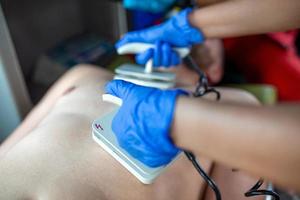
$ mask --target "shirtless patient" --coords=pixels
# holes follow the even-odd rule
[[[43,99],[33,110],[13,134],[0,147],[0,200],[15,200],[19,199],[30,200],[64,199],[81,200],[110,199],[108,200],[136,199],[140,200],[147,199],[160,199],[164,200],[189,199],[193,200],[204,199],[214,199],[212,192],[206,186],[189,161],[183,156],[169,168],[151,185],[143,185],[132,175],[92,140],[91,127],[93,120],[111,111],[115,107],[108,103],[102,102],[103,87],[106,82],[112,79],[112,74],[106,70],[83,64],[72,69],[53,86]],[[220,187],[224,200],[244,199],[243,195],[257,180],[250,178],[239,172],[234,172],[229,168],[214,164],[206,159],[200,157],[200,162],[216,181]],[[257,104],[256,100],[249,94],[241,91],[230,89],[221,89],[223,101],[233,101],[239,103],[248,103]]]

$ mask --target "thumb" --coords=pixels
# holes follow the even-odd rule
[[[114,80],[106,84],[105,89],[106,93],[117,97],[122,99],[122,100],[126,99],[130,91],[134,85],[134,84],[121,80]]]

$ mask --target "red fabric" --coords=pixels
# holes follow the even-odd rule
[[[282,45],[282,46],[286,48],[295,50],[295,42],[298,32],[299,31],[293,30],[295,31],[282,32],[272,33],[268,34],[268,36],[278,43]]]
[[[224,40],[225,52],[228,59],[235,64],[238,68],[245,76],[250,83],[262,83],[271,84],[277,87],[280,101],[300,101],[300,58],[298,57],[296,52],[295,41],[297,33],[295,30],[290,32],[269,34],[270,35],[261,35],[230,39]]]

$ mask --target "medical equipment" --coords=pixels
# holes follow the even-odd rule
[[[152,168],[147,166],[130,155],[123,149],[119,145],[116,137],[111,129],[112,121],[120,106],[122,105],[122,100],[112,95],[104,94],[102,98],[104,101],[112,103],[117,106],[114,111],[94,121],[92,127],[92,131],[93,139],[106,151],[111,155],[140,181],[145,184],[150,184],[154,181],[156,177],[160,175],[168,165],[155,168]],[[132,82],[139,85],[159,88],[164,89],[171,88],[175,86],[176,75],[172,73],[156,71],[152,65],[152,59],[147,63],[145,68],[137,65],[127,64],[120,66],[115,70],[116,74],[114,78]],[[142,52],[155,46],[142,43],[131,43],[121,47],[117,51],[120,55],[127,54],[134,54]],[[186,48],[175,48],[174,50],[183,58],[190,53],[190,49]],[[174,160],[176,160],[177,156]]]
[[[102,97],[103,101],[112,103],[116,105],[116,109],[112,112],[98,119],[93,122],[92,130],[93,134],[93,139],[106,151],[119,162],[140,181],[145,184],[151,184],[157,176],[161,174],[167,166],[165,166],[154,168],[149,167],[134,158],[123,149],[119,145],[116,137],[111,129],[112,121],[118,110],[118,109],[122,104],[122,100],[112,95],[104,94]]]
[[[115,71],[116,75],[115,75],[114,79],[118,79],[123,80],[134,83],[138,85],[163,89],[171,88],[175,86],[176,76],[174,73],[168,72],[159,71],[153,68],[153,62],[151,58],[147,63],[145,67],[137,65],[129,64],[125,64],[119,67]],[[118,55],[130,54],[134,54],[141,53],[147,50],[147,49],[154,48],[154,45],[142,43],[131,43],[124,45],[117,49]],[[190,50],[189,48],[174,48],[173,50],[177,52],[180,57],[183,58],[189,54]]]

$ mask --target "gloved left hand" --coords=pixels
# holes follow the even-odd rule
[[[174,16],[164,23],[144,30],[131,32],[126,34],[116,45],[116,48],[118,48],[129,43],[139,42],[146,43],[155,44],[155,48],[147,50],[147,51],[141,54],[137,55],[136,60],[137,64],[145,65],[149,59],[153,58],[153,66],[162,66],[167,67],[176,64],[180,64],[180,59],[176,53],[171,49],[174,47],[190,47],[195,44],[199,44],[204,41],[204,37],[201,31],[194,27],[189,23],[189,15],[193,10],[189,8],[184,10],[178,14]]]
[[[157,167],[168,164],[178,154],[179,150],[172,142],[170,138],[170,131],[177,99],[181,95],[187,95],[188,93],[182,90],[177,89],[171,90],[162,90],[154,88],[140,86],[121,80],[116,80],[109,82],[106,86],[106,93],[113,95],[122,99],[123,103],[112,123],[112,128],[118,140],[120,146],[134,157],[150,167]]]
[[[163,12],[167,10],[171,5],[175,3],[176,0],[124,0],[123,3],[125,8],[129,9],[133,9],[145,11],[155,13]]]

